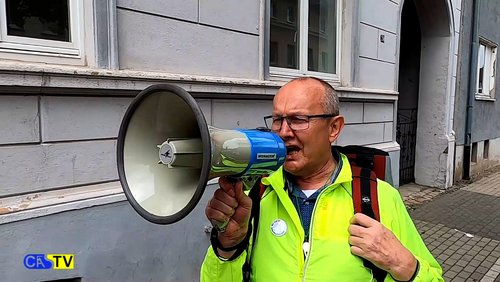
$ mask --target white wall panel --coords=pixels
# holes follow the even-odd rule
[[[378,43],[378,51],[377,58],[380,60],[388,62],[395,63],[396,61],[396,35],[386,32],[382,30],[380,30],[379,29],[377,45]],[[381,37],[383,37],[384,42],[382,42]]]
[[[38,97],[32,96],[0,96],[0,144],[26,143],[33,142],[39,142],[39,128],[38,105]]]
[[[500,162],[500,138],[495,138],[497,139],[492,139],[490,140],[489,149],[489,158],[495,160],[499,160]]]
[[[135,0],[117,0],[117,6],[146,12],[160,15],[164,16],[177,18],[192,21],[198,21],[198,0],[170,0],[166,1],[150,0],[143,0],[139,1]]]
[[[112,138],[117,137],[122,118],[132,99],[132,98],[89,97],[88,97],[42,97],[41,103],[42,131],[42,140],[45,142],[52,141],[93,139],[102,138]]]
[[[226,129],[241,128],[251,129],[253,128],[266,126],[262,117],[272,114],[272,101],[249,101],[213,100],[213,108],[212,117],[214,126]]]
[[[378,44],[378,29],[371,26],[366,25],[360,22],[359,29],[360,27],[359,33],[360,31],[359,42],[359,55],[365,57],[376,59],[378,51],[377,52]]]
[[[364,145],[369,144],[380,143],[384,142],[384,123],[376,123],[372,124],[356,124],[346,125],[343,130],[339,138],[337,143],[340,145]]]
[[[363,121],[363,103],[349,102],[342,102],[340,106],[340,114],[344,116],[345,118],[345,124],[362,123]]]
[[[394,104],[390,103],[365,103],[364,106],[364,122],[376,122],[393,121],[393,114],[394,116],[393,110]]]
[[[360,2],[360,21],[376,27],[378,27],[391,32],[395,34],[397,31],[397,26],[399,14],[399,5],[393,2],[386,0],[366,0]]]
[[[107,140],[98,141],[78,142],[36,145],[12,146],[0,147],[0,191],[0,195],[24,193],[42,189],[47,189],[92,183],[117,179],[116,156],[115,141]]]
[[[250,0],[241,0],[237,1],[231,0],[212,0],[210,1],[200,1],[200,22],[208,24],[255,34],[257,35],[258,31],[260,10],[260,1]]]
[[[184,74],[257,79],[259,72],[259,41],[258,36],[251,35],[179,21],[119,10],[118,15],[118,24],[120,28],[118,32],[119,44],[119,53],[120,67],[124,69],[161,71],[179,74]]]
[[[395,66],[394,64],[378,61],[363,58],[359,58],[359,86],[363,88],[371,88],[389,90],[395,90]]]

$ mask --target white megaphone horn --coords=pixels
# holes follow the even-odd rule
[[[171,224],[183,218],[192,211],[200,199],[209,180],[221,176],[233,176],[237,177],[268,174],[278,169],[284,162],[286,155],[286,148],[282,140],[275,133],[259,130],[226,130],[208,126],[200,108],[193,97],[180,87],[166,84],[152,85],[138,94],[128,108],[122,121],[117,140],[117,161],[119,178],[126,196],[133,208],[144,218],[151,222],[159,224]]]

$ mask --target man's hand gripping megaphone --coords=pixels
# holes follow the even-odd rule
[[[210,220],[213,226],[218,231],[218,239],[222,247],[226,248],[230,248],[237,245],[244,240],[247,234],[252,207],[252,200],[244,191],[244,187],[249,185],[241,179],[230,177],[219,177],[219,188],[214,192],[214,196],[209,202],[206,208],[205,213]],[[219,254],[224,257],[228,258],[235,252],[224,252],[220,251]]]

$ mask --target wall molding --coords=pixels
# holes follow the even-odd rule
[[[162,83],[173,83],[200,98],[272,99],[277,90],[286,82],[282,81],[273,81],[253,79],[247,79],[176,74],[146,71],[128,70],[96,69],[85,67],[28,63],[19,64],[18,62],[6,61],[0,63],[0,77],[2,81],[0,88],[0,94],[38,94],[78,96],[84,95],[101,96],[135,96],[140,91],[153,84]],[[397,100],[398,91],[388,90],[359,88],[336,86],[340,98],[344,100],[374,100],[393,101]]]

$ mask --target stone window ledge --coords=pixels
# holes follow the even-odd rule
[[[75,187],[41,192],[37,192],[4,198],[0,198],[0,225],[2,224],[34,218],[67,211],[81,209],[101,205],[113,203],[126,200],[126,198],[119,182],[117,181],[107,183]]]

